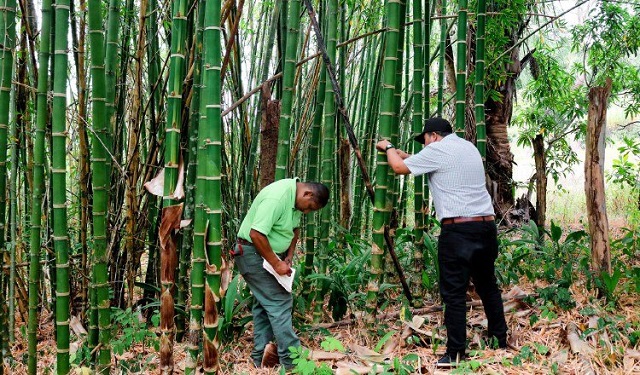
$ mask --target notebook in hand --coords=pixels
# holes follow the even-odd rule
[[[278,274],[267,260],[263,260],[263,268],[273,275],[276,279],[282,286],[284,289],[290,293],[292,292],[292,287],[295,274],[296,270],[295,268],[291,268],[292,272],[290,276]]]

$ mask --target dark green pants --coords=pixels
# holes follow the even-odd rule
[[[257,367],[260,367],[263,354],[266,345],[275,338],[277,344],[280,363],[287,368],[292,367],[292,361],[289,357],[289,346],[300,347],[300,341],[292,326],[292,310],[293,304],[292,295],[288,292],[276,281],[275,277],[267,272],[263,267],[263,258],[258,254],[253,246],[236,244],[235,254],[235,264],[248,285],[254,297],[252,312],[254,324],[254,348],[251,354],[253,360]]]

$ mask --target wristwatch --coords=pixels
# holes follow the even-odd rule
[[[389,143],[385,148],[385,152],[386,151],[390,149],[395,148],[393,144]]]

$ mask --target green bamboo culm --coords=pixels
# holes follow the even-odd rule
[[[370,268],[372,277],[367,289],[367,300],[368,324],[373,325],[377,308],[380,279],[384,271],[384,254],[385,244],[384,233],[385,219],[391,211],[391,206],[387,204],[388,182],[389,169],[386,154],[382,152],[377,152],[376,180],[372,229],[372,236],[373,242],[372,247]],[[397,115],[395,111],[396,105],[394,100],[398,45],[400,41],[401,13],[401,3],[396,1],[387,1],[385,8],[387,23],[387,28],[382,77],[382,88],[380,102],[379,139],[390,139],[392,135],[392,127]]]
[[[186,0],[175,0],[172,4],[172,21],[168,86],[167,113],[167,122],[165,126],[164,171],[163,213],[160,228],[165,230],[160,233],[161,253],[160,259],[161,265],[160,350],[160,369],[163,374],[172,374],[174,369],[173,348],[175,332],[175,326],[174,317],[175,313],[173,291],[175,283],[176,270],[177,264],[176,241],[173,237],[173,231],[167,228],[173,227],[175,222],[179,222],[182,210],[181,206],[177,206],[177,199],[174,194],[178,183],[180,161],[180,135],[182,124],[182,90],[185,73],[185,50],[187,17],[186,12],[187,7]]]
[[[446,45],[447,27],[446,18],[443,17],[446,13],[446,0],[441,0],[440,5],[440,17],[441,15],[440,24],[439,57],[437,87],[438,87],[437,98],[437,116],[441,118],[443,114],[444,98],[444,77],[445,61]]]
[[[5,215],[6,209],[7,186],[6,165],[8,138],[8,129],[10,106],[11,88],[16,40],[16,0],[3,0],[0,16],[0,33],[2,33],[2,46],[0,46],[0,189],[2,193],[0,197],[0,270],[3,269],[5,253],[5,227],[6,219]],[[4,353],[8,345],[7,322],[7,307],[5,297],[5,284],[4,271],[0,275],[0,364],[2,364]]]
[[[301,0],[290,0],[287,15],[287,25],[286,46],[282,81],[283,87],[279,128],[278,137],[278,146],[276,164],[275,180],[279,180],[287,177],[288,173],[290,148],[290,131],[293,105],[298,45],[298,39],[300,20]]]
[[[8,317],[5,324],[0,332],[3,336],[2,349],[6,348],[8,343],[10,346],[15,340],[14,334],[15,326],[15,307],[16,267],[17,224],[16,221],[17,215],[16,211],[17,207],[17,198],[16,191],[18,187],[17,175],[18,171],[18,148],[17,125],[18,117],[16,113],[16,90],[11,90],[10,101],[10,112],[11,116],[9,132],[9,139],[11,139],[11,144],[9,150],[11,157],[10,161],[11,167],[9,179],[10,183],[8,188],[9,192],[9,243],[7,247],[9,251],[10,262],[9,266],[7,311]]]
[[[466,96],[466,82],[467,60],[467,15],[468,11],[467,6],[467,0],[459,0],[458,22],[457,31],[457,61],[456,84],[455,127],[455,131],[460,137],[464,137],[465,131],[465,118]]]
[[[29,282],[29,308],[27,334],[28,338],[28,374],[33,375],[37,374],[37,339],[40,268],[40,255],[42,224],[42,204],[45,186],[45,174],[44,170],[45,156],[45,133],[49,117],[47,100],[51,35],[51,19],[52,13],[51,0],[43,0],[41,8],[42,24],[39,52],[39,62],[36,104],[36,124],[33,159],[33,186],[31,210],[30,251]]]
[[[106,162],[108,155],[105,149],[107,129],[106,88],[105,59],[105,39],[103,29],[102,4],[101,0],[88,0],[88,18],[90,50],[90,68],[92,83],[91,91],[93,128],[92,153],[93,223],[93,278],[95,293],[95,301],[98,311],[99,349],[97,354],[96,369],[97,374],[109,374],[111,363],[111,330],[109,288],[109,278],[107,262],[107,241],[106,224],[108,173]]]
[[[121,0],[109,0],[109,8],[107,22],[107,31],[106,36],[102,37],[106,40],[105,51],[105,60],[106,104],[105,102],[107,123],[108,128],[112,130],[115,125],[115,109],[116,83],[117,58],[119,46],[118,42],[122,19],[120,15]]]
[[[423,13],[422,0],[413,0],[413,50],[414,54],[413,63],[413,107],[412,128],[414,135],[422,132],[424,113],[423,103],[428,99],[428,92],[424,92],[425,87],[423,83],[425,66],[424,61],[424,39],[423,34],[424,26],[424,18],[429,16],[428,9]],[[415,221],[413,234],[415,246],[413,252],[414,266],[414,270],[412,282],[412,295],[415,296],[414,303],[416,307],[421,305],[422,287],[422,280],[420,276],[422,275],[424,262],[423,253],[424,210],[423,187],[423,176],[416,176],[414,180],[414,215]],[[411,141],[412,153],[415,154],[421,150],[421,146],[417,142]]]
[[[200,105],[206,112],[206,119],[201,119],[201,124],[198,144],[204,151],[203,158],[198,160],[198,168],[202,168],[205,190],[204,205],[207,223],[205,228],[206,250],[206,277],[204,291],[204,321],[203,350],[204,356],[203,367],[205,374],[217,374],[219,369],[220,340],[218,336],[219,310],[218,305],[224,292],[221,280],[222,273],[226,271],[226,266],[223,262],[222,253],[222,148],[223,138],[221,111],[222,88],[221,71],[221,58],[222,54],[220,41],[221,27],[220,22],[221,4],[220,0],[206,0],[205,10],[204,43],[204,60],[202,97],[204,105]]]
[[[476,127],[477,147],[483,160],[486,161],[486,146],[487,142],[486,135],[485,111],[484,102],[485,102],[484,95],[485,88],[484,84],[485,76],[485,56],[486,52],[485,47],[486,21],[486,0],[478,0],[477,7],[476,53],[475,76],[475,111]]]
[[[324,111],[324,120],[321,132],[322,136],[322,141],[320,163],[320,178],[322,183],[329,187],[331,192],[336,191],[331,187],[334,185],[336,168],[336,146],[337,142],[336,121],[336,112],[335,93],[332,84],[325,84]],[[331,62],[335,67],[336,57],[338,18],[338,0],[327,0],[326,23],[326,50]],[[320,249],[323,254],[319,254],[320,262],[326,264],[328,257],[327,251],[330,228],[330,224],[332,220],[331,210],[328,206],[327,209],[320,211],[321,221],[321,230]],[[323,272],[325,266],[322,266],[321,272]]]
[[[66,118],[66,104],[68,57],[67,53],[68,47],[67,35],[69,26],[70,5],[68,0],[59,0],[56,4],[55,13],[54,70],[52,112],[52,179],[53,225],[56,268],[56,331],[57,353],[57,374],[68,374],[70,370],[69,353],[69,312],[70,308],[69,291],[69,243],[67,222],[66,191],[66,143],[67,139]]]
[[[423,53],[423,62],[424,66],[423,70],[424,98],[423,119],[425,120],[431,117],[431,102],[430,98],[431,82],[431,71],[430,67],[431,61],[431,36],[432,22],[431,18],[432,12],[435,8],[435,0],[424,0],[423,21],[424,24],[423,45],[424,46]]]
[[[325,94],[326,76],[326,67],[321,63],[316,94],[316,103],[313,123],[311,127],[311,138],[309,144],[307,157],[308,161],[307,174],[308,181],[317,181],[319,174],[319,151]],[[303,276],[310,275],[313,271],[316,248],[316,231],[319,215],[313,212],[307,215],[306,229],[305,256]],[[306,300],[311,292],[311,280],[306,277],[302,279],[303,284],[302,295]]]
[[[157,0],[150,0],[147,11],[146,34],[147,32],[149,46],[146,50],[147,66],[147,89],[149,93],[149,137],[155,142],[161,137],[161,133],[164,129],[163,122],[164,117],[159,116],[161,99],[159,91],[157,87],[160,69],[159,65],[160,55],[158,45],[158,30]],[[147,240],[149,244],[147,270],[145,277],[145,284],[150,285],[157,286],[157,279],[158,269],[156,260],[159,255],[159,250],[158,231],[160,199],[155,197],[149,200],[149,208],[150,228],[147,234]],[[153,289],[149,288],[144,291],[143,298],[148,299],[157,298],[156,293]],[[158,157],[153,157],[151,161],[154,167],[153,170],[158,171],[156,167],[160,162]]]
[[[325,84],[324,110],[324,120],[321,132],[322,136],[320,163],[320,178],[322,183],[329,187],[331,192],[337,191],[334,189],[336,178],[336,147],[337,141],[335,92],[332,84]],[[327,271],[329,254],[328,245],[332,219],[332,208],[336,206],[332,204],[319,212],[320,222],[320,233],[319,246],[316,253],[317,257],[318,272],[322,274]],[[336,61],[338,18],[338,0],[327,0],[326,5],[326,48],[329,59],[334,66]],[[323,281],[319,280],[316,287],[314,318],[314,322],[319,322],[323,313],[323,302],[324,296],[322,291],[327,289]],[[340,212],[335,209],[335,213]],[[339,201],[339,198],[333,200]]]
[[[189,119],[182,127],[187,127],[186,148],[184,155],[185,176],[184,183],[184,191],[185,191],[183,220],[193,221],[195,208],[195,190],[197,174],[197,144],[198,124],[200,116],[200,99],[202,56],[202,29],[204,21],[204,1],[197,1],[195,11],[188,19],[188,29],[194,29],[193,36],[187,40],[191,42],[187,48],[190,52],[188,65],[192,72],[192,82],[190,90],[185,96],[192,99],[186,103]],[[176,292],[177,303],[186,307],[189,292],[189,275],[193,244],[193,226],[189,225],[183,228],[179,251],[179,267]],[[176,318],[176,340],[180,342],[184,341],[185,331],[189,329],[185,327],[187,318],[185,315],[179,314]]]
[[[206,129],[199,129],[200,125],[206,122],[206,109],[207,99],[202,96],[204,80],[202,70],[204,66],[202,57],[205,11],[206,4],[205,0],[198,0],[197,15],[197,22],[194,65],[194,90],[191,109],[192,113],[191,118],[189,142],[189,167],[188,176],[192,176],[195,180],[195,188],[193,192],[193,212],[194,224],[192,232],[191,249],[191,271],[190,278],[191,292],[190,307],[189,311],[190,315],[187,337],[187,345],[188,355],[185,361],[185,374],[189,375],[196,373],[202,338],[202,324],[204,295],[205,245],[205,232],[206,223],[204,215],[204,197],[206,193],[206,182],[203,171],[204,164],[197,161],[205,159],[204,148],[199,146],[199,138],[200,130],[205,133]],[[186,227],[183,247],[187,245],[188,234]],[[188,216],[189,204],[185,216]]]

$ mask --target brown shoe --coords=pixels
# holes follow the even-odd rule
[[[262,359],[261,367],[276,367],[279,363],[279,359],[277,351],[277,346],[273,343],[268,343],[265,347]]]

